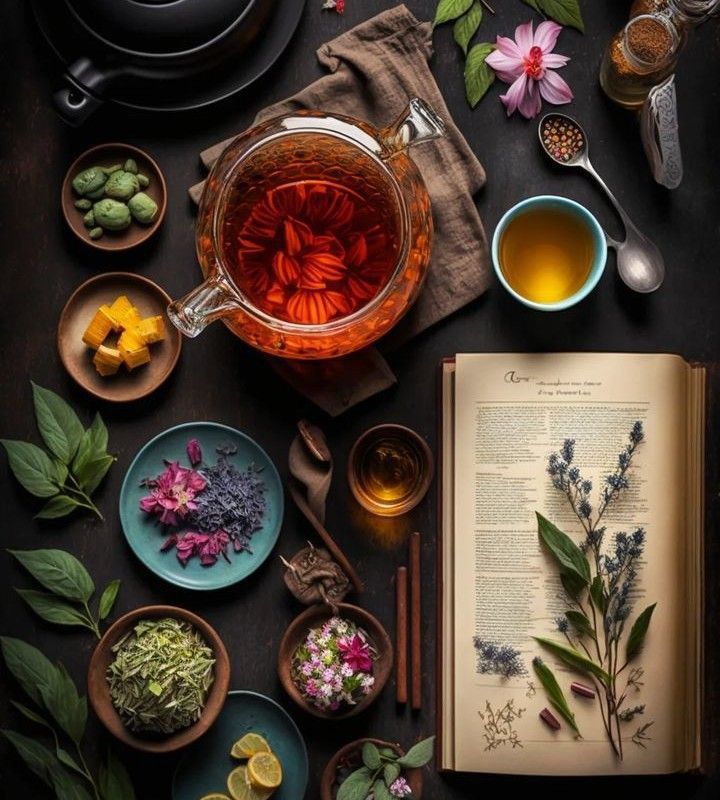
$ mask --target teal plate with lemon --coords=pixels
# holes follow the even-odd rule
[[[282,769],[282,782],[272,794],[273,800],[303,800],[308,780],[308,758],[304,740],[293,720],[281,706],[266,696],[248,691],[231,691],[220,715],[210,730],[187,753],[176,769],[173,780],[172,800],[198,800],[215,794],[230,797],[227,781],[232,770],[245,763],[230,756],[232,745],[247,733],[256,733],[263,737],[279,761]]]
[[[265,451],[252,439],[238,430],[214,422],[192,422],[172,427],[147,442],[136,455],[127,472],[120,492],[119,509],[123,531],[129,545],[141,562],[159,577],[175,585],[192,590],[209,590],[220,589],[238,583],[258,569],[271,553],[277,541],[282,524],[284,505],[283,487],[275,466]],[[181,564],[173,547],[164,552],[160,548],[174,530],[158,524],[157,517],[140,509],[140,500],[150,493],[143,480],[154,478],[165,470],[165,461],[177,461],[184,467],[190,466],[186,448],[189,441],[195,439],[200,442],[203,464],[197,467],[201,472],[204,465],[212,466],[217,462],[218,450],[229,452],[228,461],[241,472],[253,465],[264,485],[265,508],[260,527],[253,533],[250,543],[251,552],[235,552],[231,541],[227,548],[227,561],[221,554],[213,565],[203,565],[196,556]]]

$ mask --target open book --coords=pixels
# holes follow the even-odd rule
[[[441,494],[438,587],[439,618],[438,762],[443,770],[546,775],[645,774],[692,770],[699,767],[702,651],[702,566],[705,370],[672,355],[591,354],[469,354],[443,362],[441,380]],[[554,675],[562,698],[548,691],[539,671]],[[543,539],[536,512],[551,523]],[[562,552],[564,534],[572,541],[560,558],[548,541]],[[539,717],[545,708],[551,712],[550,724]],[[539,642],[544,637],[571,652]],[[596,694],[583,697],[583,687]]]

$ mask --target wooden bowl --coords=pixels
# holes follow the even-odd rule
[[[60,316],[57,333],[58,350],[63,365],[74,380],[94,396],[110,402],[127,402],[143,398],[159,387],[169,376],[177,364],[182,346],[182,335],[168,319],[166,313],[170,298],[162,288],[147,278],[129,272],[111,272],[95,276],[78,287],[68,300]],[[163,341],[150,345],[151,362],[130,371],[123,364],[115,375],[104,377],[98,374],[92,362],[94,351],[82,342],[82,335],[100,305],[111,302],[120,294],[125,294],[144,316],[162,315],[165,321],[166,337]]]
[[[336,800],[336,795],[333,790],[337,771],[340,764],[345,760],[353,762],[357,761],[356,769],[362,765],[361,749],[365,742],[371,742],[379,748],[385,747],[390,748],[400,755],[404,755],[405,751],[399,744],[372,738],[361,738],[345,745],[336,752],[324,768],[321,778],[320,789],[321,795],[320,800]],[[415,800],[420,800],[422,795],[423,777],[422,769],[405,769],[402,774],[407,780],[412,791],[411,797]]]
[[[369,707],[379,695],[388,680],[393,664],[393,650],[391,640],[381,623],[372,615],[361,608],[349,604],[339,603],[337,616],[347,618],[365,630],[376,650],[378,655],[374,663],[373,675],[376,679],[372,692],[364,697],[355,705],[343,710],[334,712],[321,710],[307,703],[293,681],[291,670],[292,657],[298,647],[305,639],[309,630],[321,625],[334,614],[328,605],[318,605],[310,607],[297,616],[286,629],[280,644],[278,658],[278,674],[284,689],[295,703],[310,714],[318,718],[337,720],[352,717]]]
[[[61,207],[66,222],[75,235],[86,244],[103,251],[123,251],[135,247],[150,238],[157,230],[161,224],[165,215],[167,204],[167,190],[164,177],[158,165],[147,153],[131,145],[119,143],[109,143],[96,146],[85,151],[71,164],[64,178],[61,190]],[[139,172],[144,174],[150,179],[149,187],[141,189],[158,204],[158,214],[152,224],[144,225],[133,221],[129,227],[122,231],[105,231],[100,239],[94,240],[89,237],[88,230],[83,221],[84,212],[74,206],[75,201],[81,199],[72,189],[72,180],[80,172],[92,166],[102,166],[107,167],[118,163],[122,164],[129,158],[133,158],[137,163]]]
[[[170,606],[157,605],[138,608],[120,618],[108,629],[94,650],[88,669],[88,697],[95,713],[108,731],[125,744],[138,750],[151,753],[166,753],[175,751],[195,741],[209,729],[220,714],[228,694],[230,675],[230,662],[225,646],[216,631],[202,618],[182,608]],[[106,677],[106,671],[113,658],[112,648],[140,619],[155,618],[171,617],[192,623],[213,651],[216,661],[214,669],[215,677],[200,719],[189,727],[163,737],[135,733],[125,726],[112,702]]]

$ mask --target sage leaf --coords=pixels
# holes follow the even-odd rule
[[[373,786],[373,792],[374,800],[393,800],[393,796],[391,795],[389,790],[383,780],[377,779]]]
[[[371,742],[367,741],[363,743],[362,750],[362,759],[364,766],[371,770],[376,770],[380,768],[381,764],[380,754],[376,745]]]
[[[474,108],[482,98],[495,80],[495,73],[485,62],[486,58],[494,49],[494,45],[489,43],[481,43],[472,47],[467,56],[464,73],[466,97],[470,106]]]
[[[83,434],[83,427],[73,409],[61,398],[55,393],[32,382],[33,398],[38,429],[45,443],[50,451],[65,464],[70,464],[77,449]]]
[[[626,659],[629,661],[637,655],[642,648],[651,619],[655,608],[657,604],[654,603],[649,606],[636,618],[629,635],[626,647]]]
[[[50,498],[40,511],[35,515],[35,519],[57,519],[68,515],[81,505],[79,502],[70,496],[62,494],[58,494]]]
[[[586,557],[577,545],[551,522],[536,511],[539,536],[552,553],[559,564],[562,572],[571,574],[582,580],[587,587],[590,583],[590,569]]]
[[[575,649],[546,638],[538,637],[532,637],[567,664],[575,669],[591,674],[600,680],[606,686],[610,683],[610,678],[607,672],[594,662]]]
[[[112,610],[122,581],[116,579],[110,582],[105,588],[101,596],[99,603],[99,620],[103,620],[106,619]]]
[[[344,781],[340,787],[337,794],[336,800],[366,800],[367,796],[371,791],[373,779],[373,773],[364,766],[349,775]]]
[[[10,730],[2,729],[0,733],[10,742],[27,767],[49,787],[53,789],[53,774],[61,769],[60,765],[56,757],[48,748],[31,738]]]
[[[385,782],[388,787],[401,775],[401,767],[397,763],[393,762],[391,763],[386,763],[383,769],[383,775]]]
[[[39,549],[27,551],[8,550],[19,562],[40,584],[53,593],[67,599],[79,602],[87,602],[95,591],[95,587],[91,577],[80,561],[71,554],[65,551],[57,549]]]
[[[402,768],[418,768],[424,766],[432,759],[435,736],[432,736],[417,743],[410,748],[405,755],[400,757],[396,763]]]
[[[0,440],[7,453],[10,467],[17,480],[28,492],[38,497],[50,497],[58,493],[60,487],[57,484],[57,472],[53,463],[45,451],[31,443],[14,440]]]
[[[100,483],[115,460],[115,456],[105,455],[89,461],[82,466],[75,474],[81,488],[88,494],[92,494]]]
[[[453,36],[455,41],[462,49],[464,54],[467,55],[469,43],[477,31],[481,23],[483,15],[482,7],[479,0],[474,0],[473,4],[465,14],[457,19],[453,27]]]
[[[578,0],[536,0],[536,4],[544,14],[562,25],[573,27],[579,31],[584,33],[584,23]]]
[[[588,636],[595,640],[596,636],[594,628],[585,614],[578,611],[570,610],[565,613],[565,616],[579,634]]]
[[[456,19],[468,11],[474,0],[440,0],[436,10],[433,26],[437,26],[449,21]]]
[[[108,751],[106,760],[100,764],[98,778],[99,789],[102,800],[135,800],[136,795],[129,775],[124,765],[119,760],[112,751]]]
[[[78,695],[77,689],[72,679],[62,665],[58,664],[55,668],[55,673],[52,683],[39,687],[43,705],[63,731],[77,744],[81,740],[85,730],[87,719],[87,699]]]
[[[83,770],[74,758],[65,750],[60,745],[54,729],[51,724],[38,714],[26,706],[14,700],[10,700],[10,702],[16,710],[29,720],[34,722],[42,726],[51,732],[55,742],[55,752],[58,759],[61,763],[83,776],[84,774]]]
[[[559,685],[552,671],[541,659],[537,657],[533,659],[533,668],[544,689],[549,701],[575,732],[580,735],[575,718]]]
[[[45,685],[51,684],[55,680],[56,668],[38,649],[21,640],[10,637],[0,637],[0,648],[8,670],[23,689],[33,701],[42,707],[43,703],[41,689]]]
[[[51,623],[61,625],[87,627],[93,629],[85,615],[79,610],[68,602],[51,594],[35,590],[15,588],[15,590],[35,613],[44,620]]]
[[[606,610],[606,606],[603,581],[601,576],[598,575],[594,577],[590,587],[590,597],[595,608],[604,616]]]
[[[58,768],[52,776],[53,787],[57,800],[93,800],[84,784],[79,781],[75,776],[70,774],[62,768]]]

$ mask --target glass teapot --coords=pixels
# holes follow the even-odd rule
[[[391,329],[417,299],[430,261],[432,226],[430,202],[422,177],[406,150],[413,144],[445,135],[443,122],[425,102],[415,97],[395,124],[380,130],[351,117],[314,111],[298,111],[266,121],[240,135],[228,146],[211,170],[202,196],[196,233],[197,255],[206,281],[167,309],[171,320],[186,336],[195,337],[211,322],[220,318],[235,334],[261,351],[288,358],[309,359],[338,357],[369,345]]]

